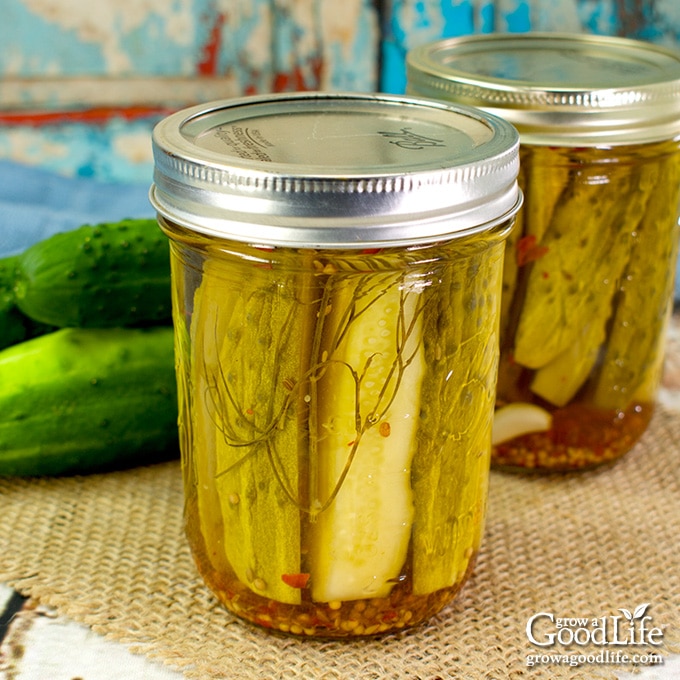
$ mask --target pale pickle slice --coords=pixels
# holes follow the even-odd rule
[[[188,350],[178,356],[192,356],[188,393],[192,402],[187,412],[193,421],[189,430],[192,434],[191,442],[184,445],[192,447],[192,455],[185,457],[183,467],[185,484],[190,485],[189,494],[195,494],[201,535],[204,545],[205,556],[217,573],[222,574],[229,570],[224,547],[224,530],[218,492],[214,482],[217,470],[217,429],[215,425],[215,407],[211,398],[209,375],[214,374],[219,364],[219,343],[215,342],[215,337],[221,337],[229,319],[228,310],[221,310],[219,302],[224,283],[220,280],[209,276],[204,278],[195,296],[191,329],[191,355]]]
[[[421,294],[408,291],[408,283],[393,275],[375,275],[338,277],[333,285],[323,336],[318,387],[318,422],[311,438],[318,437],[317,451],[311,455],[312,507],[308,563],[313,600],[329,602],[387,596],[399,578],[407,556],[413,512],[410,470],[419,415],[421,382],[424,371],[422,341]]]

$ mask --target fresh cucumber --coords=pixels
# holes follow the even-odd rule
[[[311,594],[314,601],[330,602],[387,596],[398,580],[406,561],[412,525],[413,509],[410,470],[420,406],[420,385],[424,369],[422,346],[422,295],[410,291],[402,274],[340,276],[332,289],[321,351],[322,366],[319,372],[317,432],[310,437],[318,442],[316,453],[310,456],[310,467],[315,468],[312,492],[312,518],[309,553]]]
[[[56,234],[29,247],[17,258],[14,291],[17,305],[24,314],[37,321],[59,327],[102,327],[171,324],[171,288],[168,238],[161,232],[154,219],[129,219],[118,222],[83,226],[74,230]]]
[[[17,306],[14,289],[17,265],[19,260],[19,256],[10,256],[0,260],[0,350],[36,336],[55,330],[52,326],[35,321],[22,313]]]
[[[18,257],[14,256],[0,260],[0,349],[22,341],[27,337],[25,318],[17,309],[14,293],[14,283],[15,273]]]
[[[0,352],[0,474],[29,476],[83,473],[148,462],[175,455],[177,448],[177,392],[174,368],[173,331],[170,326],[149,329],[61,329],[9,347]]]

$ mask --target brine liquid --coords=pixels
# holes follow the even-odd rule
[[[417,625],[447,604],[469,576],[481,543],[487,495],[491,429],[498,361],[498,319],[505,223],[491,234],[434,246],[363,251],[321,251],[265,248],[215,242],[164,223],[173,240],[174,305],[180,394],[180,426],[188,538],[202,577],[228,609],[251,622],[286,633],[329,637],[370,635]]]
[[[630,450],[646,430],[653,413],[653,404],[635,404],[626,411],[598,411],[577,403],[552,411],[553,424],[551,430],[526,434],[493,447],[494,467],[507,469],[557,471],[584,470],[614,461]]]
[[[232,613],[252,623],[270,630],[293,635],[332,638],[377,635],[418,625],[443,609],[457,594],[472,573],[478,554],[470,552],[466,570],[462,572],[453,585],[426,595],[417,595],[412,592],[409,570],[405,565],[388,597],[375,597],[345,601],[316,602],[311,599],[310,591],[305,582],[306,574],[289,575],[291,582],[297,581],[302,596],[298,604],[291,605],[260,595],[239,579],[219,552],[222,546],[213,544],[207,548],[199,523],[196,500],[189,497],[186,506],[186,532],[198,571],[221,603]]]

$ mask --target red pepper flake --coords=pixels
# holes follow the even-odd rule
[[[517,252],[516,257],[518,266],[522,266],[539,259],[545,255],[549,251],[549,247],[537,245],[537,240],[535,235],[528,235],[519,239],[517,243]]]
[[[353,446],[355,444],[355,440],[353,440],[349,442],[348,441],[347,446]]]
[[[294,574],[282,574],[281,578],[284,583],[289,586],[293,588],[302,589],[306,587],[310,578],[310,573],[296,573]]]
[[[391,433],[391,427],[389,423],[389,422],[384,421],[380,423],[379,428],[379,434],[384,437],[389,437]]]
[[[361,252],[363,254],[370,255],[379,253],[382,249],[383,248],[365,248],[367,249],[362,249]]]
[[[252,416],[254,413],[253,409],[251,408],[247,408],[245,411],[246,415]]]

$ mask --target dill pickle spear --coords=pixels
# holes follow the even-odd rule
[[[597,270],[597,275],[590,283],[590,288],[584,291],[584,307],[589,311],[581,320],[578,334],[574,340],[562,353],[536,371],[531,382],[530,390],[557,407],[565,406],[576,394],[590,376],[601,354],[601,349],[606,341],[608,328],[619,286],[625,271],[637,257],[633,250],[642,217],[649,209],[648,203],[658,177],[658,164],[646,164],[631,175],[631,181],[636,188],[629,200],[627,209],[622,216],[620,225],[615,225],[617,236],[606,263],[606,267]]]
[[[515,218],[515,222],[505,242],[505,254],[503,267],[500,315],[500,333],[502,338],[506,332],[511,322],[513,310],[513,304],[519,281],[519,270],[518,245],[524,234],[524,213],[521,209]],[[521,187],[524,180],[523,170],[520,166],[518,181]]]
[[[183,342],[188,343],[183,351],[177,346],[179,361],[186,361],[186,357],[193,357],[188,372],[185,366],[179,375],[187,376],[185,389],[179,392],[188,395],[189,403],[180,405],[180,437],[187,430],[191,432],[192,442],[183,442],[186,451],[193,447],[193,455],[185,457],[183,468],[184,482],[190,493],[195,493],[200,533],[194,538],[203,540],[203,551],[216,573],[226,573],[229,569],[224,548],[225,535],[218,491],[214,483],[217,472],[217,429],[215,425],[215,407],[211,397],[209,376],[218,370],[220,359],[219,352],[220,346],[216,339],[224,336],[232,307],[222,309],[218,303],[223,292],[224,285],[221,278],[208,275],[212,269],[220,269],[212,262],[207,262],[205,266],[208,276],[204,276],[195,294],[189,342],[177,331],[176,344]],[[177,283],[173,295],[182,296]],[[174,272],[176,282],[184,279],[178,277],[182,272]],[[191,421],[189,428],[183,425],[184,418]],[[189,344],[193,346],[193,355],[188,351]],[[175,326],[180,328],[184,326],[181,320]],[[181,309],[185,309],[185,302],[180,301]]]
[[[514,360],[523,366],[534,369],[544,366],[556,358],[578,340],[583,324],[593,313],[594,299],[589,293],[593,282],[615,281],[621,257],[613,254],[616,250],[630,248],[626,236],[630,206],[625,201],[613,200],[620,193],[630,193],[631,179],[625,175],[611,188],[612,200],[603,200],[603,188],[595,182],[581,178],[575,181],[564,194],[562,202],[556,206],[552,222],[542,241],[546,253],[532,265],[515,336]],[[602,294],[612,296],[614,287],[604,287]],[[650,195],[648,191],[643,198],[638,195],[636,200],[644,204]],[[639,219],[640,212],[633,211],[633,220]]]
[[[520,157],[524,162],[524,173],[517,178],[525,193],[525,202],[523,210],[526,216],[525,227],[525,234],[535,236],[537,243],[541,243],[548,229],[557,205],[569,184],[570,166],[567,158],[561,158],[560,162],[555,161],[556,151],[550,147],[533,146],[522,148]]]
[[[208,260],[204,280],[197,292],[193,324],[202,337],[196,339],[196,395],[201,401],[196,410],[205,413],[205,422],[195,424],[206,434],[195,439],[195,446],[203,445],[208,450],[196,452],[196,459],[205,461],[197,472],[199,513],[209,524],[203,528],[212,534],[219,529],[220,513],[224,534],[214,544],[223,545],[226,559],[240,581],[258,594],[284,603],[297,604],[301,599],[300,590],[286,584],[281,576],[300,572],[300,518],[298,501],[298,447],[297,420],[292,408],[292,378],[299,375],[301,362],[297,337],[301,315],[294,295],[294,278],[278,282],[261,275],[254,266],[237,286],[227,280],[229,266],[217,265],[223,271],[206,271],[214,264]],[[215,485],[219,508],[215,508],[216,495],[209,491],[211,484]]]
[[[311,439],[318,441],[316,453],[310,456],[310,466],[315,467],[308,563],[312,596],[315,601],[331,602],[387,596],[397,581],[407,557],[413,510],[410,470],[420,406],[420,388],[423,372],[421,293],[411,291],[401,275],[389,274],[338,276],[328,282],[331,289],[320,349],[317,428]]]
[[[678,201],[678,187],[680,183],[680,162],[675,156],[666,158],[660,163],[647,163],[654,171],[654,179],[659,181],[655,188],[655,198],[647,207],[637,228],[633,246],[633,255],[624,274],[608,341],[592,398],[594,404],[602,408],[624,409],[631,403],[639,386],[646,381],[650,373],[658,372],[659,356],[664,351],[658,339],[665,337],[665,331],[672,304],[674,277],[669,275],[669,269],[675,266],[678,244],[678,226],[675,218]],[[669,223],[676,226],[672,229],[668,228]]]
[[[498,357],[497,308],[501,283],[498,262],[504,247],[501,243],[494,252],[471,259],[468,266],[446,267],[441,276],[441,290],[431,292],[437,298],[426,303],[423,324],[425,360],[428,371],[423,382],[421,424],[412,469],[412,480],[415,508],[413,527],[413,593],[422,595],[453,586],[461,581],[480,542],[484,516]]]

